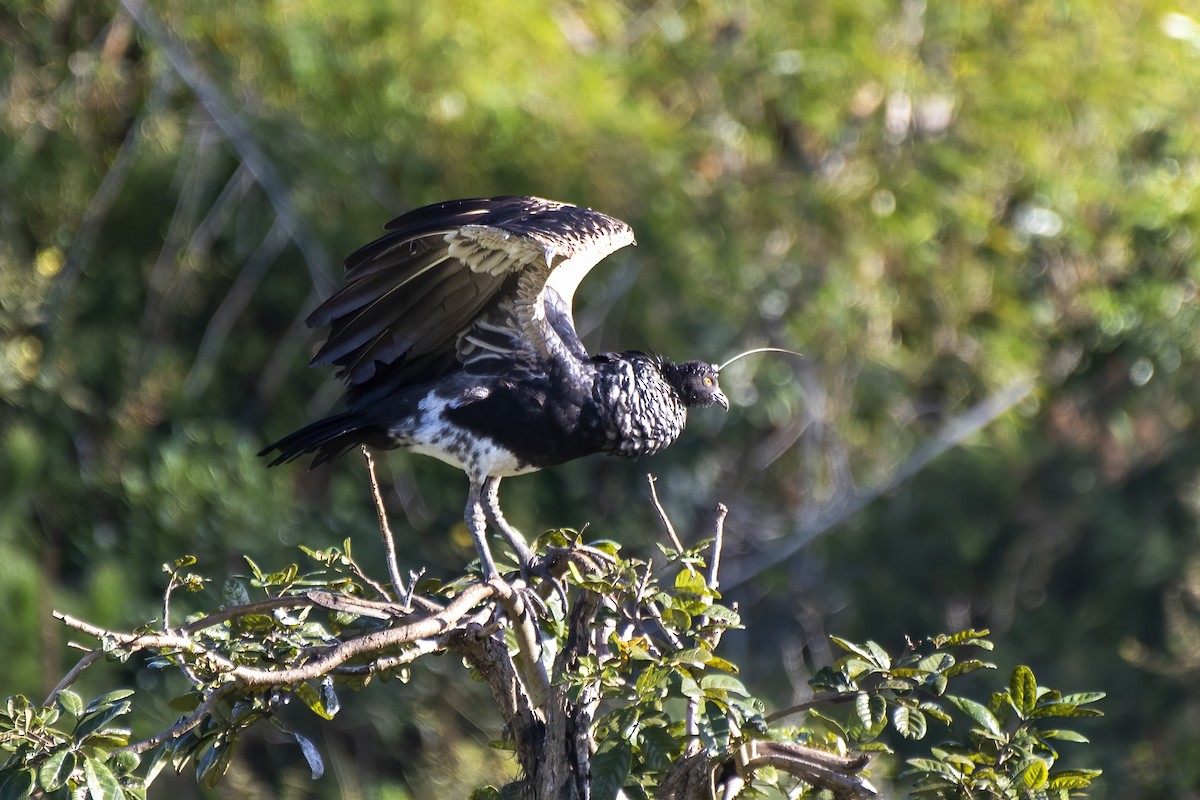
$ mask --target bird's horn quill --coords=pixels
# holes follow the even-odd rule
[[[724,370],[727,366],[744,357],[755,354],[769,352],[774,352],[788,354],[802,358],[806,357],[803,354],[796,351],[781,348],[771,347],[760,347],[745,351],[734,356],[715,368],[718,373]]]

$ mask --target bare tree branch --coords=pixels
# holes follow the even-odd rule
[[[500,592],[494,584],[476,583],[468,586],[443,610],[391,628],[375,631],[342,641],[302,666],[282,669],[262,669],[237,664],[185,634],[147,633],[134,634],[108,630],[57,611],[53,615],[68,626],[102,640],[110,640],[128,654],[150,648],[181,651],[208,659],[218,670],[244,687],[279,686],[304,682],[321,676],[353,658],[422,639],[443,635],[478,605],[498,596]]]

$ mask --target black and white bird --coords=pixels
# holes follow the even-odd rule
[[[469,482],[465,519],[487,577],[497,574],[485,537],[488,521],[512,546],[525,567],[536,559],[521,535],[505,521],[498,502],[499,481],[599,452],[628,459],[655,453],[672,443],[684,428],[689,408],[729,404],[718,385],[718,366],[701,361],[676,362],[639,352],[588,354],[575,331],[571,303],[579,282],[603,257],[635,241],[626,223],[590,209],[533,197],[504,196],[444,202],[410,211],[385,226],[390,232],[353,253],[345,262],[345,285],[312,313],[307,325],[331,329],[311,365],[335,364],[348,385],[345,410],[309,425],[268,446],[260,455],[278,452],[272,466],[314,453],[313,466],[328,462],[360,444],[382,449],[403,448],[440,459],[466,472]]]

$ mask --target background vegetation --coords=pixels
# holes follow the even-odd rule
[[[72,660],[53,607],[115,627],[154,617],[164,561],[195,552],[208,572],[244,573],[243,551],[266,563],[291,563],[297,541],[320,547],[353,536],[369,554],[375,525],[362,466],[354,459],[322,471],[266,470],[253,454],[267,441],[334,407],[339,390],[328,374],[303,369],[313,340],[301,320],[337,280],[339,259],[407,207],[459,196],[525,192],[590,205],[631,222],[640,246],[613,258],[582,287],[578,317],[589,346],[716,359],[764,343],[803,350],[808,360],[746,359],[722,378],[734,410],[697,416],[683,441],[650,464],[591,461],[505,484],[505,510],[526,531],[581,525],[650,554],[655,521],[643,478],[653,468],[671,515],[702,530],[714,502],[727,502],[725,601],[737,601],[750,632],[725,639],[752,684],[773,687],[782,706],[803,698],[809,677],[829,660],[826,632],[898,645],[906,635],[978,626],[1050,684],[1109,690],[1103,722],[1091,726],[1107,775],[1092,797],[1190,797],[1200,785],[1200,461],[1197,213],[1200,209],[1200,15],[1177,2],[872,2],[763,3],[297,0],[264,4],[10,0],[0,8],[0,620],[4,693],[43,694]],[[264,734],[217,792],[271,796],[450,796],[509,769],[454,662],[443,673],[373,693],[313,735],[332,767],[319,783]],[[386,462],[407,564],[449,575],[472,556],[461,518],[462,476],[429,460],[395,455]],[[130,662],[124,680],[146,689],[162,679]]]

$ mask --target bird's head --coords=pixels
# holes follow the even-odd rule
[[[705,407],[719,404],[723,409],[728,410],[729,401],[719,388],[718,379],[719,373],[716,365],[700,361],[689,361],[677,364],[665,361],[662,365],[662,371],[667,381],[676,391],[686,407]]]

